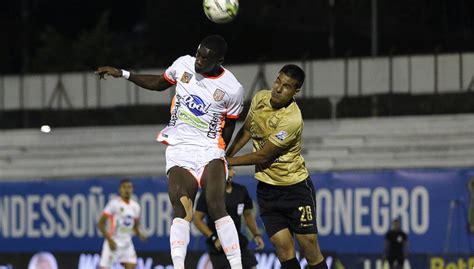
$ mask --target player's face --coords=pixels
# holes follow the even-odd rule
[[[392,226],[393,224],[393,229],[396,230],[400,230],[401,227],[400,222],[401,221],[395,220],[397,221],[393,221],[393,222]]]
[[[133,184],[130,182],[125,182],[120,185],[119,191],[121,198],[126,199],[130,199],[133,192]]]
[[[287,104],[294,96],[299,90],[297,87],[298,81],[292,78],[281,72],[280,72],[274,83],[273,82],[271,97],[271,102],[272,106],[277,107],[281,107]]]
[[[210,72],[220,65],[222,61],[223,60],[218,58],[212,50],[206,47],[200,45],[196,53],[195,70],[197,73],[202,74]]]

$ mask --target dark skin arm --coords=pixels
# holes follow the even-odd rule
[[[389,244],[388,240],[386,238],[384,241],[384,246],[383,257],[384,261],[387,257],[388,250]]]
[[[228,165],[231,166],[255,165],[270,164],[279,156],[283,153],[284,149],[278,147],[269,141],[266,141],[262,149],[258,151],[239,156],[233,157],[227,157]]]
[[[157,75],[137,74],[131,73],[128,80],[145,89],[153,91],[163,91],[172,86],[173,84],[169,82],[169,81],[165,79],[164,75]],[[122,77],[122,70],[112,67],[108,66],[99,67],[95,72],[102,79],[106,75],[112,76],[116,78]]]
[[[244,218],[248,228],[249,228],[251,232],[254,236],[254,239],[257,246],[257,249],[263,249],[264,247],[264,242],[259,232],[256,222],[256,218],[251,209],[245,209],[244,212]]]
[[[196,210],[194,214],[193,222],[200,232],[208,238],[210,238],[213,234],[212,230],[209,227],[204,221],[204,219],[206,215],[204,212]],[[221,248],[221,245],[219,239],[217,239],[214,243],[214,247],[218,250],[222,249]]]
[[[111,250],[115,250],[116,248],[116,244],[115,242],[106,230],[105,225],[108,218],[107,215],[103,214],[100,219],[97,225],[100,231],[103,236],[107,241]]]
[[[407,241],[405,241],[403,245],[403,253],[406,258],[408,256],[408,252],[409,242]]]
[[[237,119],[230,118],[226,118],[225,123],[225,124],[222,130],[222,134],[224,141],[226,145],[229,145],[230,142],[234,131]]]
[[[235,155],[240,149],[246,145],[251,138],[250,127],[250,120],[247,119],[244,124],[238,132],[233,142],[228,148],[226,154],[229,158]]]
[[[147,239],[147,237],[141,233],[140,228],[138,227],[140,227],[139,223],[139,219],[136,219],[134,225],[133,229],[135,233],[139,238],[142,241],[146,241]]]

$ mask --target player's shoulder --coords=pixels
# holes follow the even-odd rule
[[[110,208],[111,207],[116,207],[120,205],[121,198],[117,196],[115,197],[114,197],[108,201],[106,206]]]
[[[135,200],[134,199],[130,199],[130,205],[137,208],[141,208],[140,207],[139,203]]]
[[[261,102],[270,98],[271,94],[271,90],[268,90],[264,89],[259,91],[253,96],[252,101],[253,103],[257,103]]]
[[[302,124],[303,123],[303,119],[301,111],[296,101],[292,101],[294,102],[288,106],[285,111],[287,115],[286,119],[293,121],[298,124]]]
[[[176,59],[173,65],[177,66],[190,67],[188,68],[194,67],[195,57],[189,55],[185,55]]]
[[[194,57],[190,55],[184,55],[180,57],[176,60],[183,62],[193,62],[195,61],[195,57]]]
[[[236,77],[230,70],[223,67],[224,71],[224,75],[221,78],[221,82],[226,84],[227,88],[235,92],[240,93],[244,91],[244,89],[242,85],[238,79]]]
[[[284,127],[290,130],[302,130],[304,126],[304,123],[303,118],[301,112],[294,102],[293,104],[292,104],[286,108],[285,109],[281,115],[281,118],[278,124],[280,126],[286,126]]]
[[[255,102],[261,102],[265,100],[270,99],[271,95],[271,90],[265,89],[259,91],[254,95],[253,100]]]

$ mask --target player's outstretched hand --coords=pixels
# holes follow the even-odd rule
[[[122,70],[112,67],[108,66],[104,66],[102,67],[98,67],[98,68],[94,73],[98,75],[99,77],[99,79],[105,79],[105,75],[113,76],[113,77],[117,78],[122,76]]]
[[[262,235],[258,235],[256,236],[255,236],[254,240],[256,244],[256,250],[260,250],[264,248],[265,244],[262,237],[260,236]]]

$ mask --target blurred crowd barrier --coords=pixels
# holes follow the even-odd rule
[[[474,53],[413,55],[384,57],[349,58],[326,60],[297,61],[291,62],[303,67],[307,74],[307,79],[300,97],[309,98],[327,97],[336,99],[344,97],[391,93],[402,94],[423,94],[461,92],[469,91],[474,88]],[[174,91],[156,92],[143,91],[133,84],[123,79],[109,79],[100,82],[92,70],[89,72],[53,74],[31,74],[0,76],[0,110],[44,109],[49,108],[80,109],[138,105],[169,104]],[[225,66],[234,73],[247,90],[247,99],[250,99],[255,91],[270,86],[280,68],[288,62],[272,62]],[[152,69],[150,70],[134,70],[141,73],[161,74],[165,69]]]

